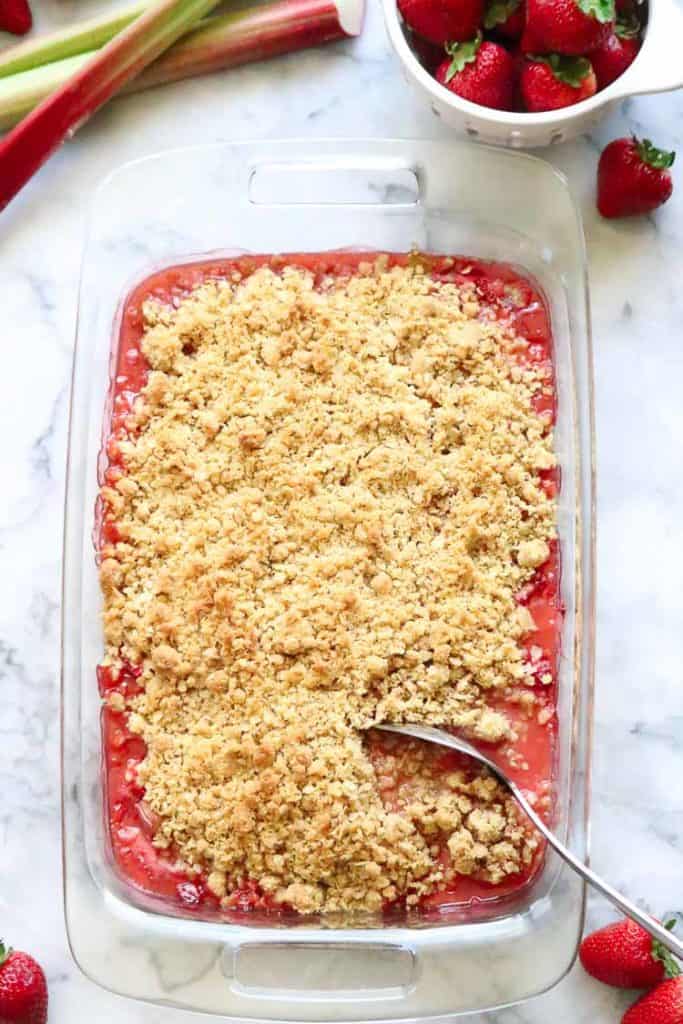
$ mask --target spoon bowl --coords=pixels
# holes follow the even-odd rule
[[[446,747],[467,755],[489,770],[492,774],[511,794],[537,830],[560,856],[573,870],[617,907],[620,911],[639,925],[677,957],[683,958],[683,943],[663,925],[614,888],[574,855],[560,840],[534,808],[524,793],[503,769],[468,741],[441,728],[420,724],[404,724],[380,723],[372,727],[381,731],[397,734]]]

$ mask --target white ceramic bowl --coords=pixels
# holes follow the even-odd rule
[[[516,148],[545,146],[572,138],[588,130],[620,100],[628,96],[670,90],[683,86],[683,59],[681,55],[681,40],[683,36],[683,10],[675,0],[650,0],[648,20],[641,49],[633,64],[612,84],[591,98],[573,106],[556,111],[535,114],[500,111],[474,104],[455,95],[442,86],[422,66],[409,45],[398,10],[396,0],[382,0],[389,39],[402,65],[406,78],[430,105],[436,115],[461,133],[482,142]]]

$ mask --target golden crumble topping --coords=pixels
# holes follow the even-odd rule
[[[154,840],[206,872],[213,892],[224,899],[246,877],[301,912],[370,909],[403,894],[411,903],[460,874],[495,883],[531,863],[537,841],[520,824],[512,802],[488,775],[437,771],[433,753],[416,743],[370,749],[363,729],[381,720],[447,723],[485,741],[509,737],[512,726],[490,700],[524,678],[523,654],[518,641],[534,624],[514,596],[548,556],[556,512],[537,475],[554,464],[549,421],[532,410],[532,395],[549,384],[544,368],[524,365],[514,356],[526,343],[500,322],[483,317],[475,288],[435,281],[418,266],[388,268],[381,259],[360,273],[315,284],[310,272],[292,267],[204,283],[175,308],[148,301],[142,350],[151,368],[120,449],[126,470],[102,497],[116,519],[120,540],[102,549],[101,576],[108,661],[139,664],[142,693],[128,701],[129,727],[145,739],[147,754],[138,771],[148,805],[161,820]]]

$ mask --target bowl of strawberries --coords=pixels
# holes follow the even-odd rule
[[[675,0],[383,0],[388,35],[407,77],[441,119],[471,137],[485,142],[513,147],[543,146],[569,139],[589,129],[619,100],[635,94],[668,90],[683,86],[683,66],[678,41],[683,33],[683,10]]]

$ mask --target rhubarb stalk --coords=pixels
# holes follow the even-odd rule
[[[131,7],[116,10],[104,16],[99,16],[61,29],[55,32],[41,34],[9,48],[0,53],[0,78],[8,76],[83,53],[89,53],[98,49],[109,41],[149,7],[149,0],[140,2]]]
[[[209,11],[216,6],[217,0],[159,0],[100,50],[57,91],[42,102],[0,142],[0,212],[62,142],[76,131],[102,104],[192,27]]]
[[[16,124],[48,96],[63,85],[75,72],[84,67],[92,57],[93,53],[85,53],[5,78],[0,78],[0,129],[5,130]]]
[[[357,17],[346,28],[337,5],[331,0],[279,0],[272,3],[212,18],[179,41],[141,74],[127,89],[131,91],[268,58],[281,54],[321,44],[357,32],[361,26]],[[347,5],[362,9],[362,4]]]
[[[206,19],[195,29],[178,41],[124,88],[123,92],[131,92],[172,81],[271,57],[353,35],[360,31],[363,11],[363,0],[346,0],[339,6],[329,0],[275,0],[269,3]],[[92,54],[82,54],[4,78],[0,77],[0,130],[15,124],[51,92],[60,87],[74,72],[91,58]]]

